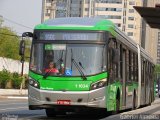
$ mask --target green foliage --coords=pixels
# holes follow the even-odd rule
[[[22,75],[24,76],[24,81],[25,79],[23,86],[23,88],[28,89],[28,79],[29,79],[27,74],[24,74],[26,75]]]
[[[21,57],[19,55],[19,46],[21,38],[22,37],[16,36],[18,35],[14,32],[8,27],[3,27],[2,25],[3,21],[0,17],[0,52],[1,50],[0,55],[0,57],[4,57],[13,59],[18,60],[20,60]],[[29,57],[30,55],[30,47],[27,47],[25,51],[26,51],[25,54],[26,54],[25,56]],[[30,46],[31,44],[31,40],[26,40],[26,46]]]
[[[27,75],[24,75],[24,77],[20,76],[17,72],[11,73],[5,69],[1,71],[0,72],[0,88],[4,88],[2,89],[7,88],[20,89],[22,82],[23,84],[23,88],[27,88],[27,82],[28,80]],[[23,80],[24,78],[24,82]]]
[[[5,88],[5,87],[7,83],[11,78],[11,73],[4,69],[5,70],[0,71],[0,86],[1,88]]]
[[[0,55],[1,57],[5,57],[15,59],[20,59],[19,52],[19,38],[15,36],[17,35],[9,29],[10,28],[4,27],[0,29],[0,52],[1,50]]]
[[[158,65],[155,65],[155,73],[160,73],[160,64],[156,64]]]
[[[12,84],[13,88],[19,89],[23,79],[19,74],[15,72],[15,73],[12,74]]]
[[[158,65],[155,65],[154,72],[155,79],[156,79],[160,78],[160,64],[156,64]]]

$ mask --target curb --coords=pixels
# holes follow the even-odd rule
[[[28,96],[4,96],[0,95],[0,99],[21,99],[28,100]]]

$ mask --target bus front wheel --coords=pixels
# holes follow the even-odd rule
[[[116,111],[115,112],[116,114],[119,113],[120,107],[120,99],[118,97],[116,100]]]
[[[56,115],[56,113],[54,109],[47,109],[45,110],[46,112],[47,117],[55,117]]]

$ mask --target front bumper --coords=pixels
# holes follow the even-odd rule
[[[66,107],[75,107],[73,106],[80,107],[87,107],[102,108],[106,108],[106,96],[105,98],[106,93],[106,89],[105,87],[98,89],[90,91],[57,91],[41,90],[33,87],[29,85],[28,91],[29,103],[29,108],[32,109],[37,109],[54,108],[63,107],[63,105],[58,105],[57,104],[57,100],[71,100],[70,105],[64,105]]]

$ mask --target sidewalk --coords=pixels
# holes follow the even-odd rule
[[[160,104],[160,97],[159,99],[156,95],[154,102],[153,101],[152,105],[156,104]]]
[[[6,99],[4,98],[13,99],[28,99],[28,90],[26,89],[21,89],[23,90],[17,89],[0,89],[0,100],[2,98]]]

